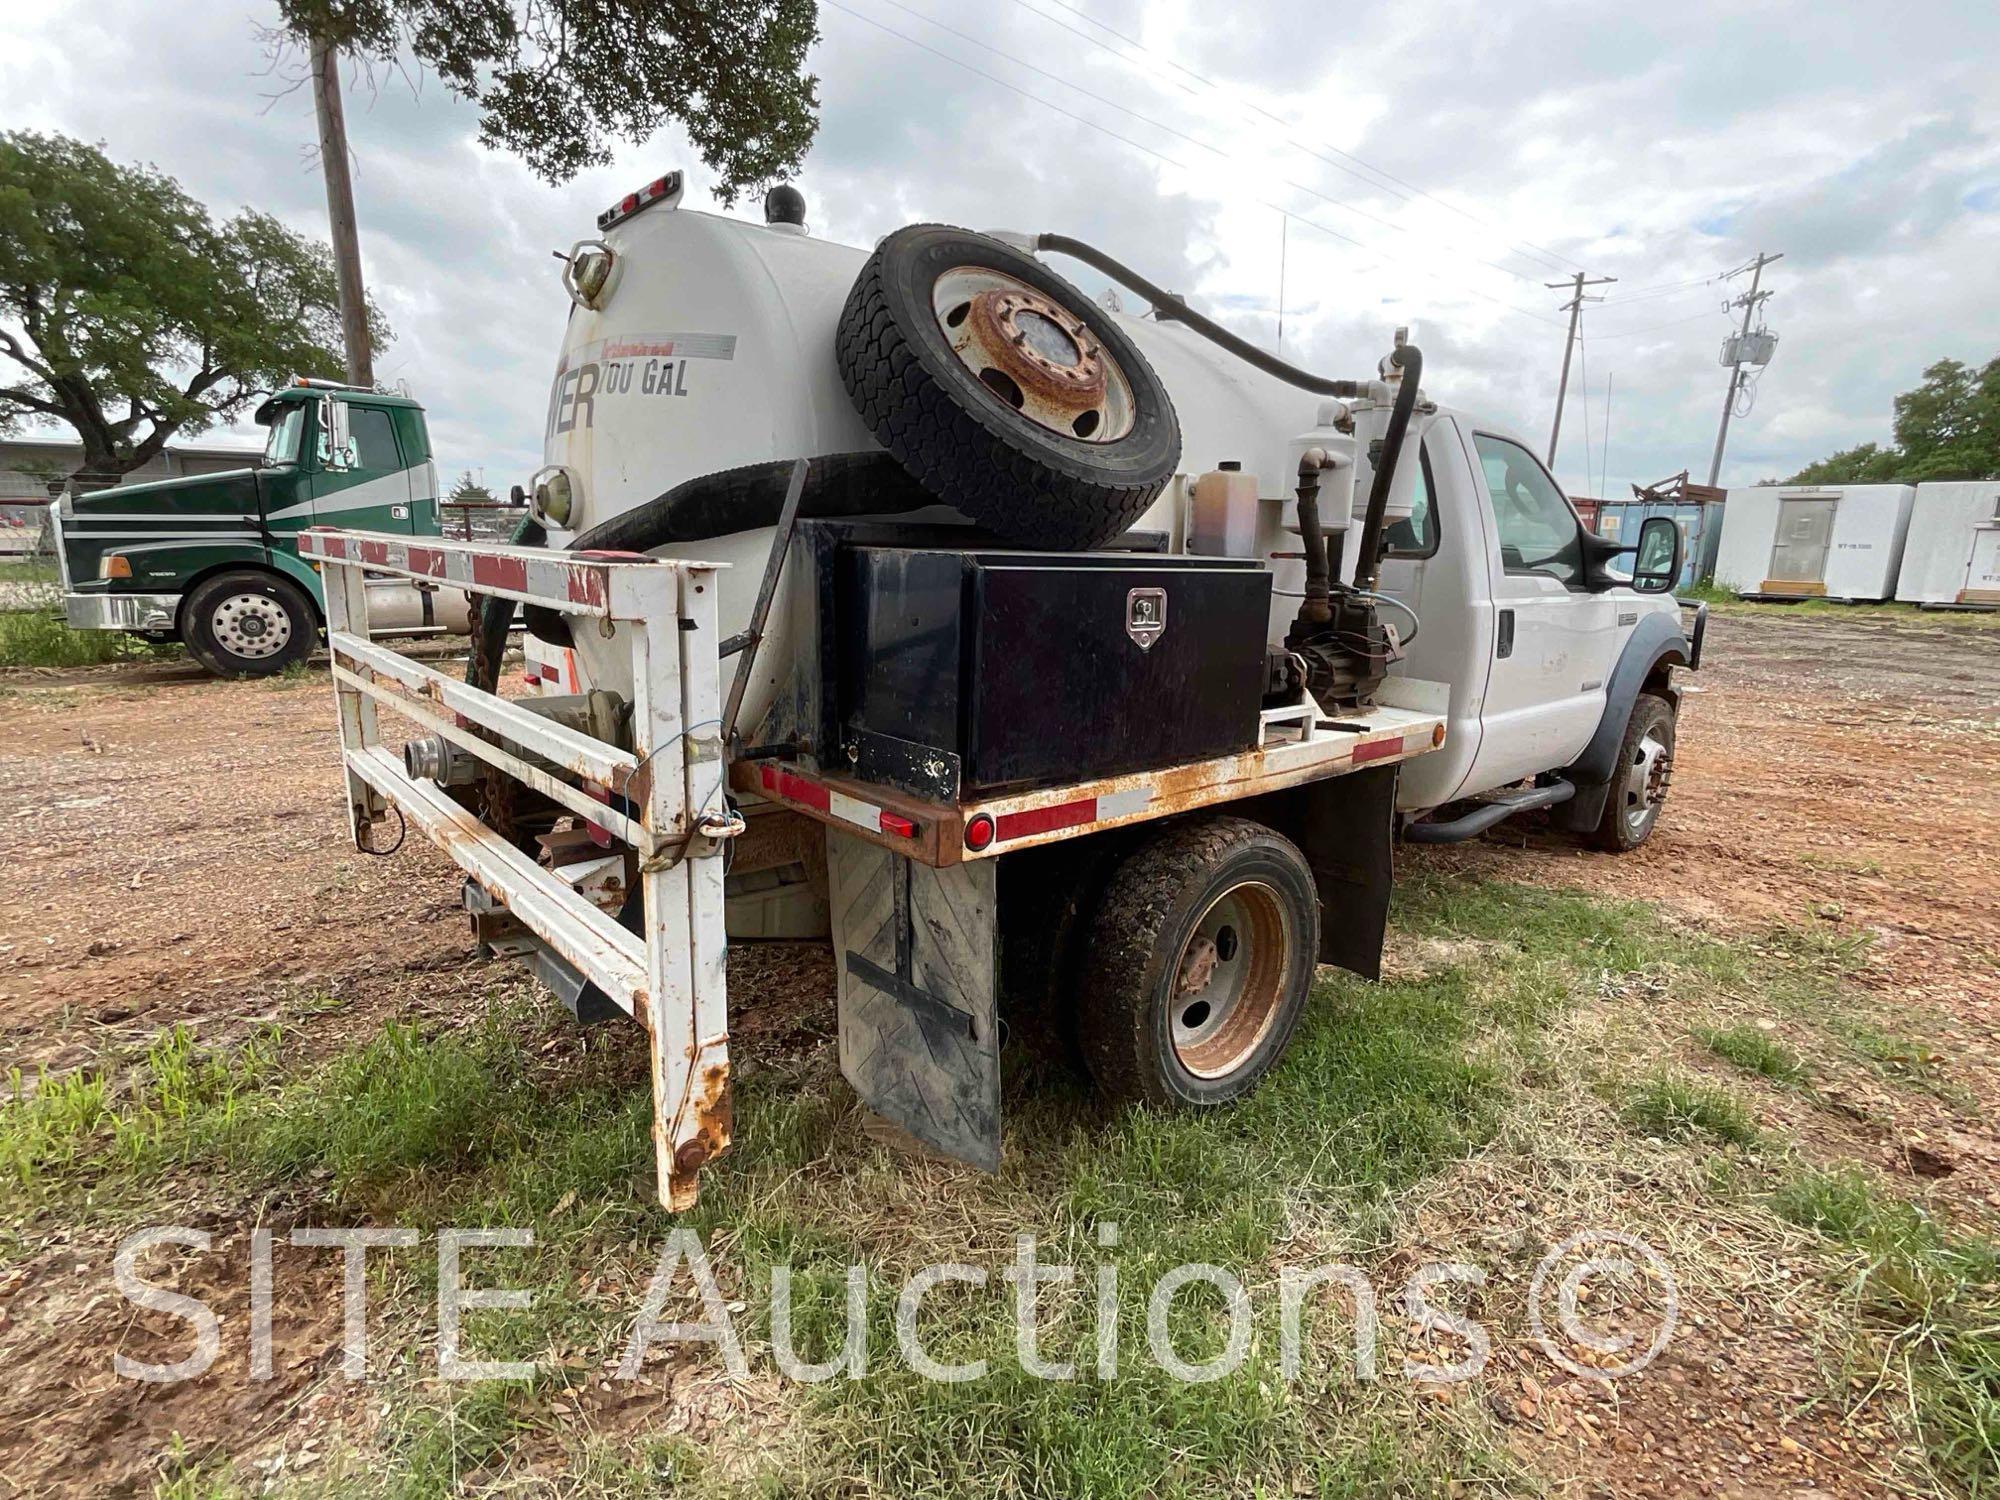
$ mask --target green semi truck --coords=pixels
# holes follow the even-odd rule
[[[298,534],[314,524],[422,536],[440,535],[438,485],[423,408],[409,397],[303,378],[271,395],[254,415],[270,431],[262,461],[252,468],[67,495],[54,512],[66,616],[72,628],[121,630],[159,641],[179,639],[202,666],[225,677],[271,675],[311,654],[325,618],[319,569],[298,557]],[[370,618],[378,634],[467,629],[469,603],[462,592],[388,579],[370,583]]]

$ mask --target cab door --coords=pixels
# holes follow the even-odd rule
[[[322,450],[317,455],[312,482],[312,523],[369,531],[416,534],[416,511],[407,469],[412,461],[404,457],[390,410],[350,400],[345,403],[350,444],[348,454],[338,455]]]
[[[1472,795],[1567,765],[1587,744],[1603,713],[1606,687],[1622,631],[1621,611],[1636,618],[1635,600],[1622,590],[1590,591],[1585,584],[1581,521],[1545,467],[1523,444],[1495,433],[1470,434],[1471,457],[1485,492],[1493,629],[1482,708],[1480,746],[1459,794]]]

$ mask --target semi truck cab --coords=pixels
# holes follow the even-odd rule
[[[335,524],[411,536],[439,535],[438,484],[423,407],[409,397],[301,378],[263,402],[254,419],[270,430],[262,459],[252,468],[68,495],[54,512],[65,609],[72,628],[125,630],[156,640],[179,639],[208,670],[224,676],[271,675],[311,653],[325,618],[320,573],[297,555],[297,534],[315,524]],[[383,579],[373,588],[374,622],[382,632],[466,627],[466,596]]]

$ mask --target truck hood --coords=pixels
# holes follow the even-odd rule
[[[65,514],[84,522],[101,515],[224,516],[254,519],[258,516],[256,470],[247,468],[121,486],[70,496]]]

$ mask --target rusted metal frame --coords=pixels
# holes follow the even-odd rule
[[[547,607],[569,614],[603,618],[639,619],[643,614],[648,575],[673,571],[678,565],[636,555],[595,556],[532,548],[314,527],[298,533],[300,556],[329,564],[342,563],[423,583],[453,585],[469,591]]]
[[[333,652],[436,703],[443,710],[460,714],[584,778],[623,793],[638,766],[638,757],[626,750],[451,677],[346,631],[328,639]]]
[[[345,664],[344,656],[336,654],[332,671],[337,684],[349,685],[389,706],[421,727],[449,740],[493,767],[638,848],[644,858],[658,852],[659,843],[646,827],[557,777],[462,727],[454,718],[413,695],[398,691],[365,666],[357,671]]]
[[[641,939],[620,926],[613,918],[553,876],[433,785],[409,778],[397,754],[379,745],[350,752],[346,757],[347,770],[397,806],[512,915],[601,988],[616,1004],[644,1022],[649,1017],[647,959]]]
[[[891,834],[874,825],[844,817],[836,804],[827,810],[787,797],[767,784],[763,773],[773,763],[736,761],[730,765],[730,784],[738,791],[775,803],[875,845],[936,868],[958,862],[962,836],[959,810],[948,804],[931,802],[886,787],[834,774],[815,774],[807,779],[850,801],[870,803],[910,819],[916,830],[913,836]]]
[[[359,567],[331,566],[327,571],[324,591],[330,643],[344,634],[365,637],[369,631],[369,610],[364,577]],[[344,762],[353,753],[365,751],[379,743],[379,730],[374,699],[353,686],[336,683],[337,726]],[[363,847],[366,832],[387,810],[387,804],[349,767],[346,777],[350,835],[357,847]]]
[[[675,1211],[694,1205],[699,1162],[678,1165],[679,1130],[691,1090],[699,1045],[694,1014],[694,931],[688,886],[694,875],[693,860],[649,860],[640,866],[640,893],[646,929],[646,987],[656,1002],[648,1014],[652,1091],[652,1146],[660,1202]],[[632,742],[645,759],[662,761],[647,781],[639,818],[651,828],[682,828],[688,821],[688,775],[677,763],[690,729],[682,687],[682,636],[677,599],[661,618],[642,620],[632,655]]]
[[[686,861],[690,910],[692,1001],[696,1047],[692,1076],[692,1095],[674,1131],[677,1165],[691,1171],[729,1147],[733,1134],[727,994],[725,899],[727,864],[721,847],[705,856]],[[691,823],[718,806],[726,809],[727,747],[717,720],[723,711],[720,665],[719,591],[715,572],[689,569],[679,573],[682,717],[692,727],[685,741],[685,806]]]

